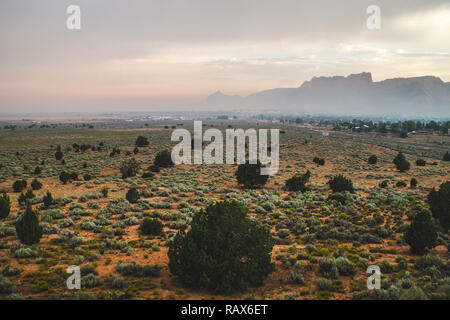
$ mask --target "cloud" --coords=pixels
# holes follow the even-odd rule
[[[151,0],[124,1],[120,0],[76,0],[82,11],[82,31],[70,31],[65,28],[66,9],[74,0],[1,0],[0,5],[0,95],[0,112],[12,105],[17,108],[31,109],[30,102],[39,103],[51,109],[57,102],[71,108],[78,107],[80,101],[91,106],[103,105],[105,109],[118,95],[123,105],[142,105],[174,99],[196,100],[218,89],[231,93],[246,94],[256,91],[282,86],[297,86],[314,76],[340,75],[364,71],[373,71],[375,80],[398,76],[433,74],[449,82],[448,60],[450,49],[450,8],[447,0],[380,0],[376,3],[381,7],[382,27],[378,32],[366,29],[366,8],[374,1],[362,0],[333,1],[329,0]]]

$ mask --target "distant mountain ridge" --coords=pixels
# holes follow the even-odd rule
[[[382,114],[391,115],[430,116],[441,116],[446,117],[450,116],[450,83],[443,82],[440,78],[432,76],[387,79],[379,82],[374,82],[371,73],[364,72],[359,74],[352,74],[346,77],[342,76],[324,77],[314,77],[309,81],[305,81],[299,88],[280,88],[262,91],[243,97],[236,95],[225,95],[219,91],[207,97],[204,104],[211,107],[231,108],[268,109],[314,113],[357,114],[378,115]]]

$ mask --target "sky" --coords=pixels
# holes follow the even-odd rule
[[[37,112],[135,111],[190,107],[217,91],[245,96],[258,91],[282,87],[296,87],[315,76],[348,75],[354,73],[371,72],[374,80],[379,81],[388,78],[434,75],[450,83],[450,2],[446,0],[344,0],[338,1],[310,0],[69,0],[0,0],[0,113]],[[70,15],[66,11],[70,5],[78,5],[81,11],[81,30],[69,30],[65,24]],[[381,22],[379,30],[369,30],[366,23],[369,16],[366,11],[369,5],[376,5],[380,8]]]

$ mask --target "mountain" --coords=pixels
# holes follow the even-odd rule
[[[221,107],[257,109],[270,109],[314,113],[377,115],[407,116],[433,116],[450,117],[450,83],[445,83],[439,78],[431,76],[389,79],[378,82],[373,82],[371,73],[364,72],[359,74],[353,74],[346,77],[341,76],[327,77],[317,77],[305,82],[299,88],[282,88],[267,90],[252,94],[246,97],[225,95],[219,91],[207,98],[204,104],[210,107]]]

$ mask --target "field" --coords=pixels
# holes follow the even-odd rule
[[[356,299],[372,297],[377,294],[384,299],[450,299],[449,253],[450,239],[448,231],[438,226],[438,244],[426,255],[413,255],[402,237],[414,214],[427,207],[426,198],[430,190],[450,180],[450,162],[441,161],[450,137],[431,135],[408,138],[409,144],[402,144],[397,140],[387,141],[367,140],[364,134],[347,137],[336,135],[322,136],[321,131],[301,126],[274,124],[285,132],[280,135],[280,170],[262,189],[244,190],[237,184],[235,176],[237,165],[181,165],[163,169],[146,178],[142,178],[158,151],[171,148],[170,136],[174,123],[154,123],[148,126],[119,122],[115,123],[96,123],[92,128],[66,123],[54,128],[32,128],[0,131],[0,189],[11,197],[11,214],[0,223],[0,299],[306,299]],[[277,270],[268,276],[263,285],[226,296],[184,287],[168,268],[168,242],[179,229],[189,226],[192,216],[213,201],[233,199],[245,204],[252,219],[267,227],[275,239],[272,258]],[[45,232],[40,243],[29,246],[22,245],[15,234],[14,221],[26,208],[17,201],[21,192],[14,192],[12,186],[17,179],[26,179],[29,185],[35,178],[43,183],[31,200]],[[343,174],[353,181],[356,193],[343,193],[341,198],[332,197],[327,181],[336,174]],[[286,192],[285,180],[308,169],[311,173],[308,192]],[[161,236],[145,236],[137,229],[145,217],[159,218],[165,225]],[[82,266],[82,290],[68,290],[66,268],[71,265]],[[382,291],[367,291],[368,265],[379,265],[382,273]],[[121,163],[132,156],[139,162],[141,169],[137,176],[123,179],[120,172]],[[400,172],[392,162],[400,150],[411,164],[410,171]],[[128,190],[134,187],[140,191],[140,199],[133,205],[124,199]],[[77,172],[78,178],[63,184],[58,177],[62,171]],[[150,144],[133,153],[137,136],[146,136]],[[47,209],[42,203],[47,190],[52,193],[56,203]],[[233,121],[231,125],[237,128],[256,127],[256,123]],[[213,121],[207,124],[225,131],[228,123]],[[91,146],[87,150],[74,152],[74,143]],[[54,159],[58,145],[62,149],[64,161]],[[324,158],[325,164],[320,166],[312,161],[314,157]],[[367,164],[371,154],[379,157],[376,164]],[[146,272],[135,271],[131,263],[140,264]],[[427,165],[416,166],[416,159],[424,159]],[[411,178],[417,179],[419,185],[410,187]],[[114,148],[120,148],[120,154],[109,155]],[[328,267],[330,262],[337,264],[337,271]],[[385,189],[379,186],[382,181],[388,181]],[[267,123],[260,122],[258,128],[268,127]],[[101,192],[105,187],[109,190],[106,196]],[[186,122],[184,127],[191,128],[192,124]]]

